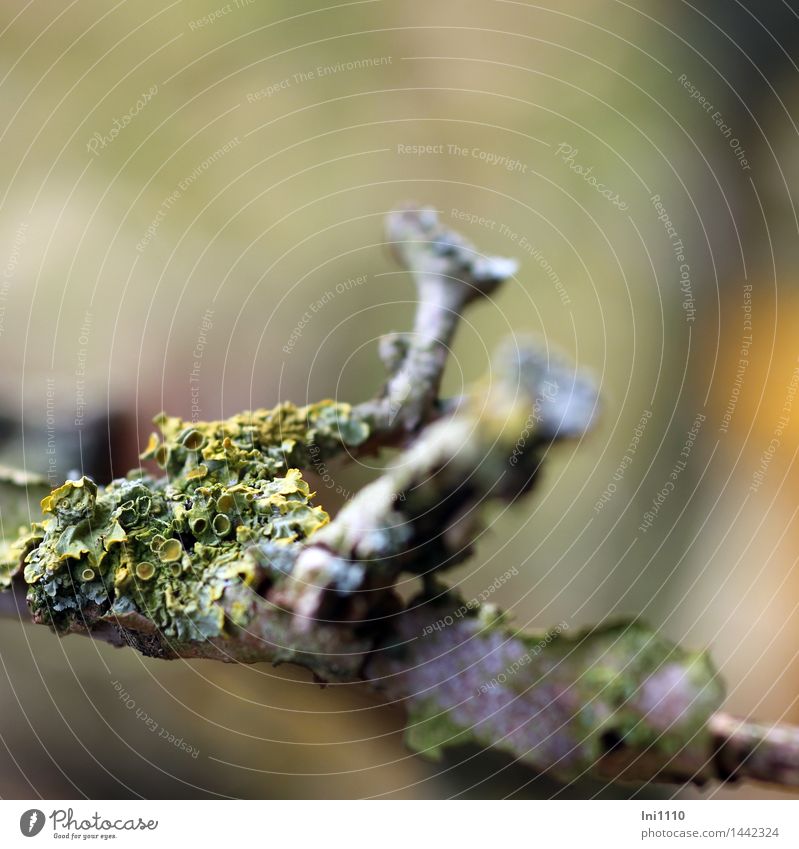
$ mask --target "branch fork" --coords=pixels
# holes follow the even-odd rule
[[[440,398],[441,379],[460,317],[472,301],[492,296],[518,271],[516,261],[481,255],[466,239],[441,225],[434,210],[407,206],[388,215],[385,235],[394,255],[415,279],[418,303],[413,332],[385,336],[378,349],[389,376],[374,398],[351,407],[326,401],[300,409],[287,404],[200,427],[163,416],[164,443],[155,440],[149,452],[167,472],[166,482],[124,503],[104,521],[136,522],[136,511],[174,510],[184,488],[194,494],[185,522],[197,539],[193,557],[228,551],[193,591],[210,599],[200,618],[189,597],[182,612],[209,630],[204,638],[190,629],[174,635],[129,600],[109,610],[83,590],[63,632],[82,633],[159,658],[194,657],[237,662],[291,662],[304,665],[321,681],[366,681],[385,698],[404,702],[408,711],[407,741],[416,750],[437,758],[444,747],[466,742],[500,749],[535,769],[569,780],[587,774],[640,781],[693,782],[747,778],[799,787],[799,728],[751,723],[722,713],[723,687],[707,654],[688,652],[638,623],[617,623],[573,634],[564,629],[542,635],[516,630],[493,607],[470,605],[442,584],[439,576],[471,555],[486,503],[514,501],[535,488],[549,447],[564,439],[581,440],[597,422],[599,407],[595,384],[539,342],[508,341],[497,354],[492,374],[461,399]],[[365,487],[327,525],[297,470],[342,453],[352,456],[389,446],[402,449],[392,468]],[[37,550],[52,532],[34,527],[33,535],[6,542],[0,567],[0,613],[23,617],[42,566]],[[69,502],[80,482],[57,489],[43,503],[65,523],[85,521],[91,505]],[[264,510],[286,534],[278,545],[241,526],[231,538],[236,503],[259,523]],[[146,524],[138,540],[171,569],[170,593],[183,568],[175,540],[150,538]],[[258,468],[261,474],[219,494],[210,481],[233,461],[242,469]],[[121,526],[106,538],[91,538],[98,564],[128,532]],[[405,605],[395,587],[407,574],[420,578],[421,594]],[[131,562],[142,581],[152,580],[153,570]],[[52,550],[67,557],[80,555],[57,540]],[[126,493],[138,489],[136,480],[111,484]],[[217,634],[209,618],[218,617],[225,627]]]

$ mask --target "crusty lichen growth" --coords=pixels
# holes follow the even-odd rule
[[[369,422],[349,405],[327,400],[301,407],[285,402],[273,408],[241,413],[224,421],[189,423],[182,419],[161,414],[155,420],[161,431],[161,440],[154,434],[142,459],[152,459],[172,477],[179,477],[205,466],[211,474],[225,476],[224,469],[229,469],[240,475],[246,473],[272,477],[290,467],[307,468],[313,458],[333,455],[348,448],[355,448],[365,442],[371,432]]]
[[[348,405],[326,401],[305,407],[283,404],[273,409],[241,414],[225,421],[193,424],[161,414],[156,420],[162,435],[152,437],[142,459],[153,459],[167,474],[159,480],[137,471],[101,489],[88,477],[66,482],[41,501],[44,517],[6,548],[1,574],[7,584],[22,566],[33,616],[62,632],[105,619],[140,630],[146,620],[166,637],[181,642],[219,636],[229,626],[246,626],[250,606],[240,601],[224,606],[221,601],[225,589],[234,583],[249,586],[280,578],[291,562],[280,550],[306,540],[330,520],[325,510],[317,504],[297,465],[306,463],[311,451],[330,453],[361,444],[370,434],[367,423],[353,416]]]
[[[410,748],[437,759],[444,748],[469,742],[505,750],[535,768],[568,779],[601,772],[606,758],[648,758],[659,766],[661,775],[673,774],[699,781],[713,774],[711,735],[707,723],[723,701],[724,687],[707,653],[687,651],[638,622],[617,623],[574,633],[564,629],[537,634],[517,631],[502,620],[487,623],[477,610],[462,617],[444,615],[453,608],[450,600],[443,605],[429,605],[404,621],[394,643],[413,647],[413,664],[409,664],[400,649],[376,654],[366,671],[390,698],[405,697],[409,715],[406,737]],[[412,639],[424,632],[425,640]]]
[[[606,626],[576,634],[519,632],[489,609],[475,610],[431,579],[422,596],[403,607],[395,583],[404,570],[436,575],[467,553],[480,532],[476,518],[485,500],[513,500],[531,488],[549,446],[562,438],[583,438],[597,418],[595,386],[540,346],[507,345],[496,362],[495,377],[461,399],[440,399],[439,386],[456,324],[469,301],[491,294],[516,265],[500,258],[484,258],[461,237],[439,224],[434,210],[406,208],[388,216],[387,239],[416,280],[419,302],[413,333],[390,337],[380,349],[390,375],[380,394],[354,408],[329,401],[303,407],[286,404],[211,423],[190,423],[163,415],[145,454],[166,472],[160,480],[137,472],[100,490],[89,478],[68,482],[42,499],[43,517],[0,552],[0,598],[15,613],[22,571],[35,618],[63,632],[84,631],[153,656],[299,663],[327,682],[366,680],[393,700],[405,701],[410,715],[408,738],[413,748],[435,756],[447,745],[468,741],[505,750],[521,761],[570,779],[584,774],[684,781],[748,770],[754,776],[796,782],[799,734],[749,726],[743,733],[716,713],[724,691],[706,653],[689,653],[638,623]],[[372,451],[388,445],[407,448],[394,467],[361,491],[324,531],[328,518],[299,471],[339,453]]]

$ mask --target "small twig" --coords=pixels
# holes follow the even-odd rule
[[[747,721],[722,713],[717,713],[711,718],[710,728],[716,753],[714,759],[721,779],[747,778],[787,786],[799,786],[799,727],[783,725],[769,725]]]
[[[391,334],[381,341],[380,355],[389,372],[389,378],[379,397],[356,406],[355,411],[370,420],[379,438],[385,441],[388,435],[413,433],[440,414],[439,388],[454,334],[466,306],[474,300],[491,295],[506,280],[516,273],[518,265],[515,260],[481,255],[464,237],[441,226],[434,210],[409,206],[389,214],[386,224],[386,235],[396,259],[413,274],[418,296],[413,333]]]

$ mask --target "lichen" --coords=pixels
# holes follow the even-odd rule
[[[723,686],[706,652],[689,652],[638,622],[617,623],[572,634],[553,632],[546,634],[518,633],[505,623],[486,625],[474,614],[451,628],[443,628],[416,647],[413,667],[409,669],[403,658],[386,655],[369,670],[392,698],[411,692],[406,701],[409,716],[406,737],[411,749],[437,759],[445,747],[469,743],[505,749],[538,769],[549,769],[565,778],[582,775],[612,751],[651,755],[657,763],[666,763],[688,747],[704,753],[709,744],[708,720],[724,699]],[[409,624],[400,637],[410,638],[411,628],[442,612],[437,609]]]
[[[4,538],[0,540],[0,591],[10,588],[14,575],[20,570],[21,560],[23,556],[22,541],[27,535],[27,525],[37,513],[39,502],[51,489],[45,477],[37,474],[0,465],[0,533]]]
[[[247,625],[248,607],[240,601],[225,606],[222,595],[231,584],[254,585],[266,577],[279,580],[290,567],[291,559],[280,552],[310,537],[330,520],[323,508],[313,503],[314,494],[297,466],[306,463],[311,450],[330,453],[360,444],[369,436],[368,424],[354,416],[348,406],[327,401],[301,408],[288,404],[236,416],[223,422],[191,423],[161,414],[155,421],[162,435],[154,435],[141,458],[154,460],[167,474],[159,480],[137,471],[100,489],[89,477],[68,481],[40,501],[44,516],[3,549],[0,580],[6,586],[22,565],[28,589],[28,601],[35,618],[62,632],[108,619],[124,626],[149,622],[165,636],[183,642],[222,635],[228,628]]]
[[[214,475],[224,477],[226,468],[234,472],[270,478],[291,467],[309,467],[313,457],[327,456],[361,445],[370,434],[369,423],[354,412],[350,405],[327,400],[301,407],[286,402],[273,408],[245,412],[223,421],[190,423],[161,413],[154,421],[160,426],[161,436],[153,435],[143,457],[154,460],[170,477]]]

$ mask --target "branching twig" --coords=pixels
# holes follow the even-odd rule
[[[380,355],[390,374],[380,398],[360,405],[356,409],[371,418],[380,433],[412,433],[439,411],[439,387],[453,337],[465,307],[472,301],[491,295],[503,281],[514,275],[518,267],[515,260],[483,256],[460,235],[441,226],[434,211],[429,209],[415,209],[409,206],[387,216],[386,231],[387,240],[398,260],[413,274],[419,298],[413,333],[392,334],[381,341]]]
[[[153,657],[301,663],[323,681],[366,681],[386,698],[403,701],[409,712],[408,743],[434,757],[444,746],[467,742],[498,748],[536,769],[568,778],[584,775],[678,782],[747,777],[799,786],[799,728],[757,726],[720,713],[723,691],[707,655],[688,653],[638,623],[616,624],[573,635],[563,626],[543,635],[516,631],[495,610],[466,602],[439,584],[436,576],[468,555],[478,535],[483,504],[491,500],[513,501],[532,489],[549,446],[563,438],[580,438],[594,423],[598,401],[591,383],[539,346],[508,344],[498,356],[494,377],[454,403],[439,399],[441,377],[458,320],[469,301],[492,294],[517,266],[510,260],[482,257],[462,238],[441,228],[433,211],[407,208],[388,217],[388,242],[416,280],[419,302],[413,334],[394,335],[380,345],[390,375],[378,397],[351,408],[327,402],[301,409],[287,405],[201,426],[163,418],[164,443],[154,440],[149,453],[166,470],[170,483],[124,482],[100,505],[96,488],[86,479],[58,490],[44,502],[51,519],[8,547],[0,573],[0,613],[25,616],[23,564],[36,620],[133,648]],[[391,469],[358,493],[327,527],[290,465],[306,466],[343,452],[373,451],[384,445],[404,446]],[[414,601],[403,606],[394,586],[406,572],[423,577],[424,590]],[[118,552],[124,545],[162,563],[159,567]],[[247,512],[233,538],[234,508]],[[267,527],[281,545],[257,537]]]

